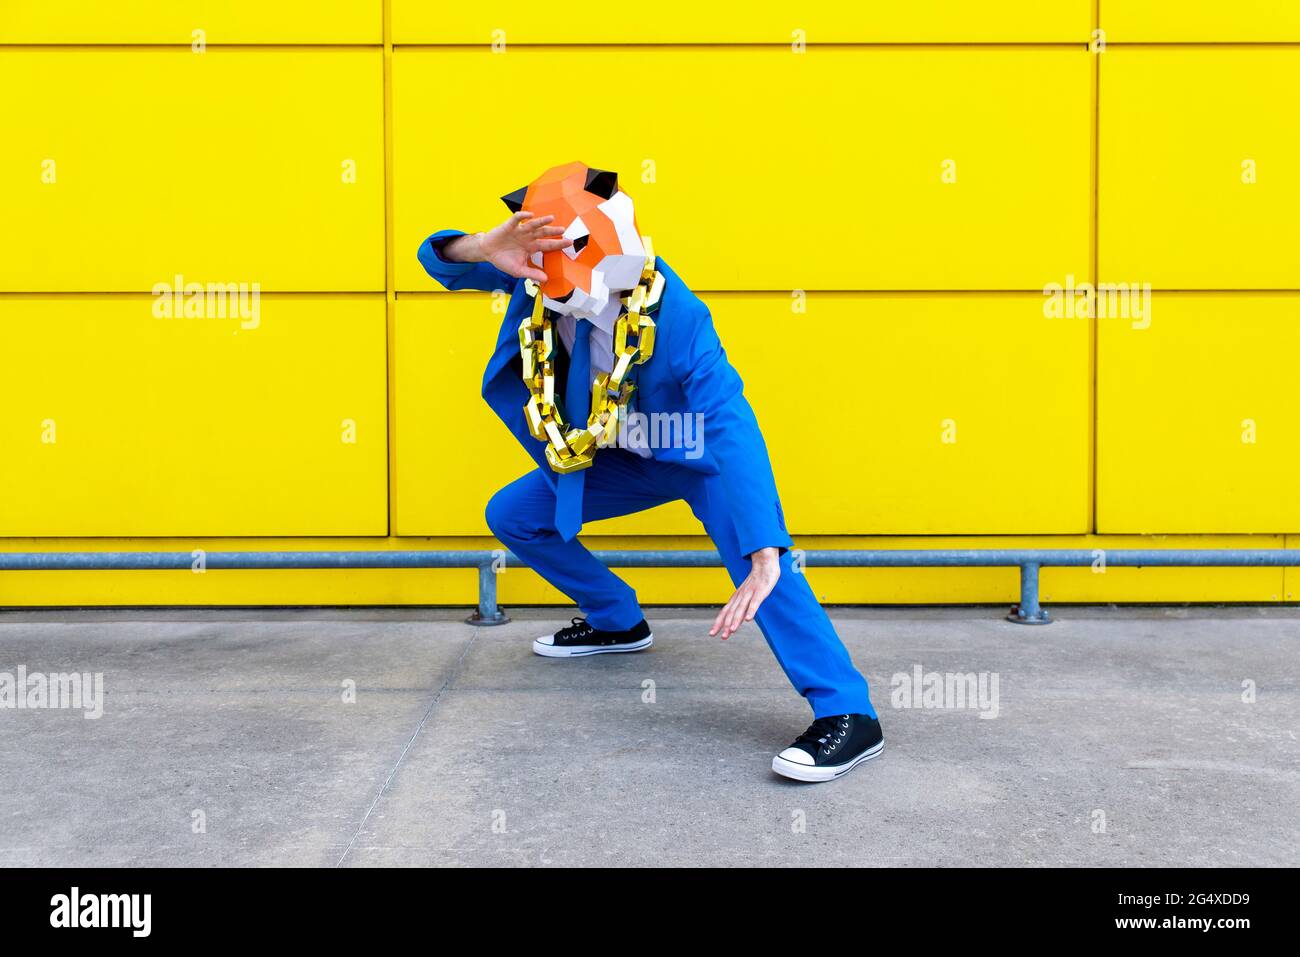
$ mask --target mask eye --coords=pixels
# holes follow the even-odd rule
[[[589,231],[580,217],[576,217],[565,230],[564,237],[573,241],[573,245],[564,249],[564,253],[571,259],[576,259],[589,242]]]

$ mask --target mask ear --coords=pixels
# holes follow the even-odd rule
[[[527,187],[523,187],[502,197],[502,201],[505,203],[512,213],[520,212],[527,192]]]
[[[592,168],[588,170],[585,189],[599,196],[603,199],[610,199],[618,190],[618,175],[614,172]]]

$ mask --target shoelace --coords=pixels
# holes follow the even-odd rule
[[[847,734],[848,724],[848,715],[822,717],[815,720],[795,742],[794,746],[802,744],[810,744],[820,746],[825,746],[827,750],[833,750]]]
[[[581,637],[594,632],[593,628],[587,624],[585,618],[579,617],[575,617],[571,619],[571,625],[559,631],[557,637],[561,640],[568,640]]]

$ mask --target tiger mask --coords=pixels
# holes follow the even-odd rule
[[[647,257],[630,196],[619,189],[617,174],[574,162],[549,169],[527,186],[501,198],[512,212],[524,211],[536,216],[553,215],[553,225],[564,229],[563,237],[572,241],[572,245],[560,250],[533,253],[532,262],[546,273],[548,279],[541,286],[544,306],[556,313],[580,319],[607,318],[616,314],[620,296],[637,285]]]

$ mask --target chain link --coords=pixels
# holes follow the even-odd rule
[[[563,474],[590,467],[597,448],[614,444],[621,429],[626,426],[628,402],[635,388],[635,368],[652,358],[655,341],[655,323],[652,316],[658,309],[665,283],[663,275],[655,269],[655,257],[649,237],[642,237],[646,258],[639,284],[621,298],[622,308],[614,327],[613,344],[614,362],[612,372],[601,372],[593,378],[590,415],[584,428],[566,426],[565,412],[557,402],[553,360],[555,344],[554,314],[543,306],[543,297],[535,281],[525,280],[525,291],[535,299],[533,311],[520,322],[519,337],[523,380],[531,395],[523,410],[532,437],[547,443],[545,454],[552,471]]]

